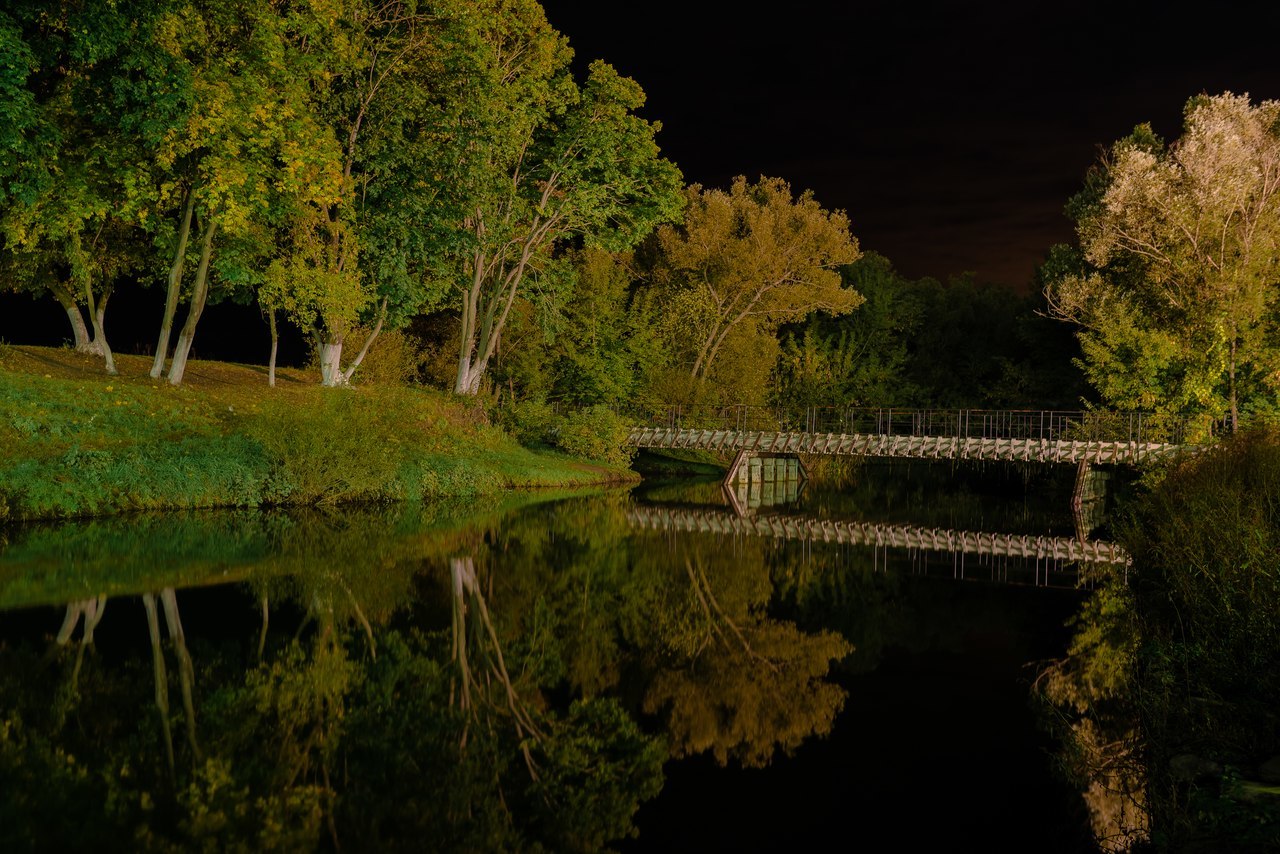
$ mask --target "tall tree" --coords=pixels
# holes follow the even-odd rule
[[[68,313],[77,348],[103,356],[108,373],[116,372],[104,328],[105,306],[117,278],[140,265],[139,242],[117,208],[133,173],[136,136],[103,107],[103,98],[122,54],[127,53],[139,22],[152,17],[153,5],[142,3],[135,16],[106,3],[71,4],[52,10],[36,3],[16,3],[0,19],[0,53],[5,59],[0,85],[6,101],[0,170],[0,229],[13,282],[25,290],[51,292]]]
[[[1242,408],[1275,408],[1280,402],[1280,350],[1276,346],[1276,262],[1280,246],[1280,101],[1251,102],[1247,95],[1196,96],[1186,104],[1183,136],[1167,147],[1144,124],[1116,144],[1068,209],[1076,221],[1081,253],[1073,270],[1059,249],[1060,273],[1045,288],[1053,313],[1080,326],[1084,368],[1105,399],[1114,405],[1149,407],[1183,413],[1228,411],[1234,429]]]
[[[185,109],[158,134],[151,166],[151,183],[133,202],[142,224],[157,230],[158,242],[166,249],[168,290],[152,375],[161,374],[191,245],[196,263],[185,320],[174,348],[167,378],[171,384],[181,384],[197,326],[215,279],[228,289],[257,284],[276,243],[275,225],[284,215],[281,209],[331,199],[339,193],[338,151],[331,132],[314,116],[310,94],[332,72],[307,48],[320,29],[323,10],[306,7],[294,10],[257,0],[182,5],[162,16],[151,34],[159,53],[186,87],[181,94]],[[170,217],[162,228],[156,228],[157,217]]]
[[[673,165],[660,157],[654,137],[659,127],[634,115],[645,99],[639,86],[602,62],[593,62],[581,87],[573,80],[568,66],[572,55],[565,39],[548,25],[538,4],[523,0],[486,9],[489,25],[481,28],[462,133],[453,142],[463,152],[481,149],[483,156],[458,156],[444,150],[453,162],[464,164],[440,169],[451,176],[452,200],[462,219],[446,224],[440,242],[450,248],[461,325],[455,392],[475,395],[486,374],[518,296],[524,294],[536,300],[538,277],[559,248],[573,242],[620,251],[637,243],[658,222],[672,219],[680,209],[680,175]]]
[[[659,228],[649,273],[651,282],[666,293],[669,343],[680,355],[688,375],[701,387],[714,370],[716,361],[735,335],[745,331],[773,339],[781,322],[797,320],[818,309],[838,315],[856,308],[864,300],[855,290],[843,286],[838,268],[859,258],[857,240],[850,234],[845,213],[823,210],[809,190],[796,197],[782,179],[763,177],[754,185],[739,176],[728,191],[691,186],[686,191],[687,209],[683,223]]]
[[[324,69],[324,83],[311,92],[313,114],[334,138],[339,184],[332,194],[301,193],[287,205],[279,256],[269,271],[261,297],[266,310],[280,309],[314,338],[324,385],[346,385],[381,329],[401,327],[423,308],[432,306],[443,290],[437,260],[442,253],[433,221],[459,219],[443,197],[445,150],[464,161],[477,155],[453,144],[463,109],[480,12],[472,4],[443,0],[431,4],[394,0],[343,0],[315,10],[305,48]],[[354,359],[342,362],[348,336],[365,329],[364,343]]]

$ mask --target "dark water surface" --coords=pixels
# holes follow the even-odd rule
[[[573,850],[676,851],[809,850],[840,838],[842,848],[880,850],[1093,851],[1084,801],[1054,771],[1056,744],[1039,723],[1029,687],[1041,663],[1064,656],[1071,635],[1066,623],[1088,595],[1082,568],[1056,561],[736,533],[715,533],[732,519],[878,523],[881,527],[1076,537],[1067,469],[866,465],[843,487],[780,489],[768,500],[737,502],[713,482],[648,482],[628,492],[445,507],[401,506],[330,511],[178,514],[0,528],[0,850]]]

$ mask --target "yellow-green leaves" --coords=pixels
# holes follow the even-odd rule
[[[1225,94],[1188,101],[1183,135],[1166,148],[1143,126],[1116,144],[1084,194],[1068,208],[1075,214],[1084,267],[1052,277],[1046,292],[1056,315],[1081,325],[1087,371],[1109,404],[1179,411],[1238,411],[1242,407],[1274,408],[1280,401],[1274,367],[1280,354],[1271,342],[1277,324],[1274,281],[1280,244],[1280,101],[1251,102],[1247,95]]]
[[[745,358],[756,350],[751,341],[777,348],[772,336],[780,322],[798,319],[817,309],[840,315],[857,307],[863,299],[854,289],[843,287],[838,268],[859,258],[857,240],[850,234],[845,213],[825,211],[808,191],[793,197],[789,184],[778,178],[764,178],[752,185],[740,176],[728,191],[691,186],[687,191],[684,223],[660,227],[649,273],[652,282],[667,294],[668,340],[692,377],[702,380],[711,375],[722,352],[738,351]],[[766,358],[753,372],[755,385],[773,362]]]

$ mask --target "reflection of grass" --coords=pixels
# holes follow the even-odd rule
[[[102,594],[112,597],[172,587],[181,588],[288,575],[301,577],[330,576],[358,586],[363,596],[383,581],[377,577],[361,580],[352,573],[371,572],[377,576],[393,565],[444,557],[517,509],[574,495],[595,494],[581,490],[542,490],[534,492],[510,493],[477,508],[473,502],[456,500],[426,504],[414,502],[326,510],[300,509],[269,511],[231,510],[119,515],[86,521],[25,524],[8,529],[8,543],[0,538],[0,609],[62,604]]]
[[[193,362],[188,385],[177,389],[147,377],[148,359],[119,356],[120,376],[102,376],[93,360],[68,350],[9,346],[0,356],[0,520],[86,516],[127,510],[288,505],[492,494],[515,487],[585,484],[628,475],[625,471],[578,462],[564,455],[529,451],[491,425],[476,402],[429,390],[398,387],[323,389],[301,372],[283,371],[278,388],[269,388],[256,367]]]

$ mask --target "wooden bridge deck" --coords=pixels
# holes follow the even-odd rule
[[[923,459],[972,459],[1062,463],[1135,464],[1175,454],[1188,446],[1159,442],[1017,438],[857,434],[812,432],[783,432],[673,428],[636,428],[630,433],[629,443],[640,448],[671,449],[698,449],[715,451],[916,458]]]
[[[727,511],[637,505],[628,510],[628,521],[634,527],[643,529],[757,536],[784,539],[931,551],[1095,564],[1127,565],[1131,559],[1124,549],[1115,543],[1042,535],[1018,535],[848,521],[821,520],[804,517],[779,515],[741,517]]]

